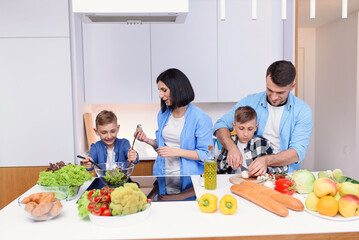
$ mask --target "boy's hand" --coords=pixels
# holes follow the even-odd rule
[[[128,162],[134,163],[136,161],[137,157],[137,152],[134,150],[130,148],[128,152]]]
[[[228,165],[234,169],[238,169],[241,164],[242,166],[243,160],[243,158],[241,153],[237,147],[237,146],[228,150],[227,159],[227,161]]]
[[[88,156],[89,157],[87,157],[83,160],[82,161],[83,167],[84,165],[86,169],[89,169],[93,168],[93,164],[88,160],[92,160],[93,162],[93,159],[92,158]]]

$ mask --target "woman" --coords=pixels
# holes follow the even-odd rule
[[[198,175],[204,173],[204,160],[208,152],[208,146],[213,145],[212,134],[212,120],[206,113],[199,108],[191,104],[194,99],[195,94],[189,80],[184,73],[177,69],[169,69],[158,75],[157,82],[161,104],[161,109],[158,114],[157,118],[158,122],[158,129],[156,132],[156,139],[149,139],[143,131],[138,134],[137,139],[150,145],[156,149],[158,155],[153,168],[153,175],[157,176],[172,175]],[[181,177],[180,184],[180,189],[184,191],[186,185]],[[176,192],[176,189],[171,189],[167,187],[167,193],[172,192]]]

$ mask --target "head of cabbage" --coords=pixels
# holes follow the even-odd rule
[[[295,191],[301,194],[305,194],[309,193],[313,191],[313,184],[316,179],[314,175],[310,171],[306,170],[296,170],[292,175],[292,181],[296,183]]]

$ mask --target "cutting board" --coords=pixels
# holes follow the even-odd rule
[[[239,184],[243,181],[251,181],[257,183],[259,182],[256,177],[250,178],[242,178],[241,175],[233,175],[235,176],[231,176],[229,179],[229,181],[233,184]]]
[[[88,150],[90,150],[91,146],[92,143],[96,143],[96,139],[94,131],[94,127],[93,123],[92,114],[90,113],[85,113],[84,116],[84,120],[86,136],[87,142]]]

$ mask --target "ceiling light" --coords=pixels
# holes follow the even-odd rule
[[[347,12],[348,4],[347,0],[342,0],[342,18],[347,18]]]
[[[315,0],[310,0],[310,18],[313,19],[315,18]]]
[[[282,20],[285,20],[287,18],[286,15],[286,11],[287,7],[286,6],[287,0],[282,0]]]
[[[256,20],[257,18],[257,0],[252,0],[252,20]]]

